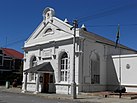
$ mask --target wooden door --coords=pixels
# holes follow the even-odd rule
[[[49,79],[49,73],[44,73],[43,80],[43,92],[47,93],[49,89],[49,83],[50,79],[49,81],[50,77]]]

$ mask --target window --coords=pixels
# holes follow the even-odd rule
[[[44,32],[47,33],[52,32],[52,30],[53,29],[49,28]]]
[[[4,65],[3,64],[3,57],[4,56],[0,55],[0,66]]]
[[[0,50],[0,54],[3,54],[3,52],[4,51]]]
[[[4,64],[3,62],[5,69],[13,69],[11,68],[12,66],[11,67],[12,63],[11,60],[4,60]]]
[[[3,66],[3,53],[1,49],[0,52],[0,66]]]
[[[61,64],[60,68],[61,66],[60,71],[60,81],[65,81],[65,83],[68,79],[68,57],[67,53],[63,53],[61,57]]]
[[[30,67],[34,67],[38,64],[37,63],[35,55],[33,58],[32,56],[32,59]],[[30,81],[35,80],[35,73],[29,73],[29,79]]]
[[[100,82],[100,62],[99,58],[97,54],[93,53],[91,56],[91,83],[94,84],[99,84]]]
[[[48,35],[53,34],[53,30],[50,28],[49,28],[45,30],[43,36],[44,36]]]

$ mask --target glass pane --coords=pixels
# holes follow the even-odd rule
[[[64,71],[61,71],[61,81],[64,81]]]
[[[0,54],[3,54],[2,50],[0,50]]]
[[[68,59],[66,59],[66,66],[68,63]]]
[[[4,64],[3,64],[5,67],[5,69],[11,69],[11,60],[4,60]]]
[[[65,71],[65,81],[67,81],[67,71]]]
[[[64,64],[64,59],[62,59],[62,63],[60,64]]]
[[[34,80],[34,73],[30,73],[30,80]]]
[[[61,70],[64,70],[64,65],[61,65]]]
[[[67,53],[64,53],[61,58],[68,58]]]
[[[2,56],[0,56],[0,65],[2,65]]]
[[[68,69],[68,65],[65,65],[65,69]]]
[[[67,53],[63,53],[62,57],[61,58],[61,71],[60,72],[61,76],[60,77],[61,81],[67,81],[67,71],[66,71],[68,68],[68,57]]]
[[[63,64],[63,60],[61,60],[61,64]]]

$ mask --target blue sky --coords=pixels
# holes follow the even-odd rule
[[[42,14],[43,10],[47,7],[51,7],[54,8],[56,16],[62,20],[66,18],[71,22],[75,19],[78,19],[79,24],[79,28],[82,24],[85,24],[88,30],[88,31],[93,32],[109,39],[115,41],[116,37],[117,27],[118,24],[120,24],[120,43],[137,50],[137,18],[137,0],[1,0],[0,3],[0,46],[2,47],[6,47],[15,49],[19,51],[23,52],[22,48],[25,40],[27,39],[43,19]]]

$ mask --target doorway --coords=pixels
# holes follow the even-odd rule
[[[50,80],[49,75],[50,77],[49,73],[44,73],[43,76],[43,85],[42,92],[44,93],[48,93],[49,87],[49,82]]]

